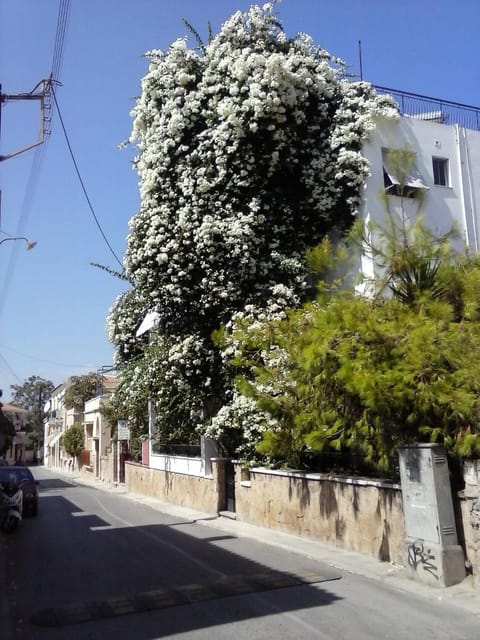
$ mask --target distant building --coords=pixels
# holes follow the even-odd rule
[[[28,434],[27,432],[28,426],[27,421],[28,411],[24,409],[8,403],[2,403],[2,410],[6,417],[13,423],[14,433],[11,446],[6,453],[5,458],[9,464],[14,464],[18,459],[27,463],[33,461],[34,455],[33,449],[29,444]]]

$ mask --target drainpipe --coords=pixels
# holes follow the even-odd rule
[[[472,173],[466,130],[458,125],[455,125],[456,133],[458,172],[459,183],[460,187],[461,205],[463,213],[463,219],[466,236],[465,239],[468,247],[473,248],[476,254],[480,249],[478,240],[477,221],[477,215],[474,196],[474,188],[472,178]]]

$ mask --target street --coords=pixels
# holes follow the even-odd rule
[[[7,566],[6,575],[1,576],[10,622],[0,635],[3,640],[154,640],[158,638],[209,639],[232,637],[242,639],[403,640],[418,636],[423,640],[476,640],[479,636],[479,617],[446,603],[423,599],[354,574],[343,572],[312,558],[247,538],[225,533],[212,522],[201,523],[164,514],[124,495],[75,484],[47,469],[33,467],[32,471],[40,483],[39,515],[35,518],[25,518],[18,532],[1,538]]]

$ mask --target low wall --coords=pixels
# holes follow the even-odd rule
[[[344,478],[319,474],[311,474],[263,469],[251,469],[248,480],[242,479],[242,470],[239,463],[236,467],[236,518],[248,523],[314,539],[343,548],[372,556],[382,561],[389,561],[405,565],[404,545],[405,533],[400,485],[361,478]]]
[[[467,566],[473,575],[475,587],[480,588],[480,460],[465,460],[463,466],[465,485],[464,490],[459,492],[458,496],[460,504],[461,516],[462,535],[467,562]]]
[[[251,469],[246,480],[240,464],[235,464],[235,516],[240,521],[318,540],[335,546],[369,555],[383,561],[405,565],[405,532],[400,485],[368,479],[340,477],[263,469]],[[226,508],[225,481],[225,459],[212,459],[212,476],[195,476],[151,468],[130,461],[125,463],[125,484],[128,491],[154,497],[169,503],[215,514]]]
[[[128,491],[151,496],[176,505],[195,509],[208,513],[217,514],[224,506],[225,495],[224,466],[221,461],[213,460],[212,461],[212,476],[197,476],[150,468],[130,461],[125,463],[125,485]]]

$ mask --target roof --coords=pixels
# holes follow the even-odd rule
[[[410,92],[374,85],[378,93],[391,95],[397,103],[400,111],[400,115],[409,116],[418,119],[449,125],[458,125],[470,130],[480,131],[480,107],[458,103],[448,100],[415,94]]]
[[[2,408],[3,412],[18,413],[28,413],[28,411],[20,407],[7,403],[2,403]]]

